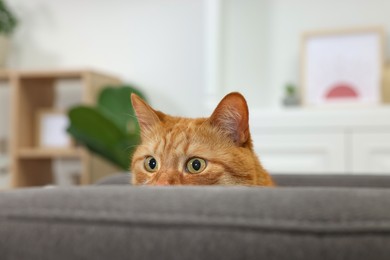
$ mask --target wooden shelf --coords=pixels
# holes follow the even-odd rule
[[[101,76],[102,76],[106,78],[118,79],[113,76],[109,76],[106,74],[97,71],[85,69],[80,69],[82,70],[26,70],[18,71],[18,77],[19,77],[23,79],[58,79],[80,79],[84,77],[88,77],[88,75]]]
[[[11,101],[11,129],[12,137],[10,141],[11,159],[12,168],[11,175],[12,187],[19,187],[40,186],[53,183],[53,159],[60,158],[74,158],[81,161],[80,171],[82,184],[89,184],[110,173],[118,171],[119,170],[99,157],[88,152],[82,148],[50,149],[44,149],[37,146],[37,138],[39,130],[37,119],[37,114],[44,109],[55,109],[56,101],[61,97],[57,95],[56,89],[57,81],[70,79],[79,81],[80,85],[80,97],[82,103],[91,105],[95,104],[101,90],[108,85],[117,85],[121,84],[121,80],[114,76],[91,70],[81,69],[83,70],[0,70],[0,80],[9,80],[12,94]]]
[[[79,158],[84,155],[84,151],[80,148],[68,148],[64,149],[50,148],[23,148],[18,151],[18,154],[19,158],[26,159],[36,159],[43,158],[41,159],[58,158]]]
[[[9,72],[6,70],[0,70],[0,81],[4,81],[9,80]]]

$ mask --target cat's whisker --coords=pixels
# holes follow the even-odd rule
[[[129,117],[137,119],[138,118],[134,115],[127,113],[123,113],[123,115],[129,116]]]
[[[156,142],[157,140],[158,142],[157,137],[156,135],[153,135],[154,139],[151,138],[153,137],[151,137],[147,134],[146,134],[141,137],[148,140],[146,141],[152,142]]]
[[[126,152],[127,152],[132,149],[138,146],[139,145],[130,145],[132,146],[129,146],[123,150]]]
[[[145,181],[141,184],[143,185],[147,185],[151,184],[151,179]]]

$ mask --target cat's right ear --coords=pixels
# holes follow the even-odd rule
[[[137,118],[141,129],[144,132],[149,130],[158,123],[160,122],[160,120],[156,112],[143,100],[138,96],[132,92],[131,97],[131,101]]]
[[[249,138],[249,127],[248,123],[249,117],[248,107],[245,99],[240,93],[234,92],[225,96],[214,111],[209,120],[210,120],[211,124],[217,127],[222,131],[228,135],[236,144],[240,146],[247,142]]]

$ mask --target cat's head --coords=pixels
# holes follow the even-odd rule
[[[238,93],[231,93],[225,96],[209,118],[201,118],[193,119],[169,116],[152,108],[140,98],[134,94],[130,97],[141,129],[141,143],[137,148],[133,155],[131,168],[133,184],[164,185],[269,185],[271,181],[267,173],[261,166],[253,151],[248,122],[249,117],[247,104],[243,96]]]

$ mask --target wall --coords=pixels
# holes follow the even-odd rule
[[[240,1],[234,0],[221,1],[222,17],[222,23],[221,27],[222,33],[222,37],[221,44],[222,52],[220,60],[221,78],[222,78],[220,83],[225,92],[238,91],[242,92],[246,97],[250,105],[257,106],[269,106],[271,103],[269,98],[270,92],[268,89],[268,76],[269,71],[268,66],[269,59],[267,50],[269,50],[267,34],[270,28],[268,23],[269,17],[269,1],[251,0]],[[263,89],[267,91],[260,91]]]
[[[288,82],[299,83],[299,60],[300,36],[306,31],[325,29],[376,26],[383,26],[388,36],[390,32],[390,18],[388,14],[390,7],[390,1],[386,0],[320,0],[316,1],[308,0],[247,0],[243,1],[235,0],[222,1],[225,20],[224,24],[225,40],[222,44],[224,51],[222,58],[225,63],[221,68],[227,90],[235,88],[244,88],[250,97],[250,103],[252,107],[265,108],[275,108],[280,106],[283,86]],[[386,45],[387,57],[389,57],[390,41]]]
[[[41,0],[13,0],[8,2],[15,11],[20,19],[20,26],[14,36],[12,59],[10,62],[12,67],[25,69],[48,68],[80,68],[89,67],[115,73],[124,79],[137,85],[144,89],[155,107],[173,114],[199,115],[199,105],[202,95],[204,81],[203,72],[204,46],[203,1],[183,0],[114,0],[110,1],[94,0],[75,0],[63,1]]]

